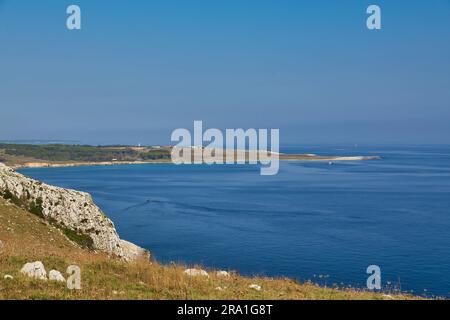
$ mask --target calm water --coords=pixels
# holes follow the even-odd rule
[[[403,291],[413,290],[417,294],[431,294],[450,297],[450,186],[450,147],[317,147],[312,146],[305,148],[284,148],[284,152],[304,152],[322,154],[373,154],[382,156],[383,160],[329,164],[318,162],[283,162],[278,176],[264,177],[259,175],[259,168],[254,166],[179,166],[158,164],[127,166],[36,169],[24,169],[22,173],[51,184],[90,192],[96,202],[114,221],[121,237],[149,249],[158,260],[204,264],[211,267],[236,270],[244,274],[257,274],[292,277],[329,284],[365,286],[367,265],[375,264],[381,266],[383,286],[400,286]]]

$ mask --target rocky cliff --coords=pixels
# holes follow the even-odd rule
[[[88,193],[51,186],[29,178],[0,163],[0,195],[57,226],[71,239],[85,246],[117,256],[127,260],[133,260],[140,256],[150,256],[147,251],[129,242],[120,239],[112,221],[97,207]]]

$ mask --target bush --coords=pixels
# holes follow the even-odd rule
[[[66,227],[58,226],[67,237],[68,238],[81,246],[85,248],[92,249],[94,248],[94,243],[92,238],[88,235],[82,234],[75,231]]]
[[[39,198],[35,200],[37,201],[31,202],[31,203],[29,207],[29,212],[36,215],[41,218],[44,218],[43,209],[42,203],[43,204],[42,198]]]
[[[10,191],[11,190],[7,189],[3,192],[3,198],[6,200],[11,200],[15,197],[14,196]]]

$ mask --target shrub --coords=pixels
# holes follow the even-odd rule
[[[94,243],[92,238],[88,235],[82,234],[77,232],[73,230],[62,226],[58,226],[66,236],[68,238],[81,246],[85,248],[92,249],[94,248]]]
[[[42,207],[43,202],[42,198],[38,198],[33,202],[31,202],[29,206],[28,211],[36,215],[41,218],[44,218],[43,209],[43,205]]]

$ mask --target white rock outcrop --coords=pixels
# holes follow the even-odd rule
[[[126,255],[127,260],[135,260],[139,258],[140,257],[146,257],[148,260],[150,257],[149,252],[146,250],[130,242],[120,239],[120,244],[123,250]]]
[[[262,288],[260,288],[262,287],[256,284],[251,284],[250,286],[249,284],[249,288],[257,291],[261,291]]]
[[[221,270],[222,271],[217,271],[216,275],[219,277],[230,277],[230,276],[229,272]]]
[[[62,275],[59,271],[55,270],[51,270],[49,273],[48,277],[50,281],[62,282],[66,282],[65,278]]]
[[[35,278],[41,280],[47,280],[47,273],[44,266],[42,262],[38,261],[34,262],[25,264],[20,271],[21,273],[30,277]]]
[[[209,276],[207,272],[206,271],[201,269],[197,269],[191,268],[192,269],[187,269],[183,272],[187,275],[190,276],[203,276],[207,277]]]
[[[13,196],[23,202],[33,206],[39,215],[43,218],[60,226],[74,231],[78,233],[89,237],[92,241],[92,248],[118,256],[127,260],[132,260],[141,255],[145,255],[149,259],[149,252],[135,245],[120,239],[113,223],[94,203],[90,194],[78,191],[51,186],[27,177],[0,163],[0,195]]]

